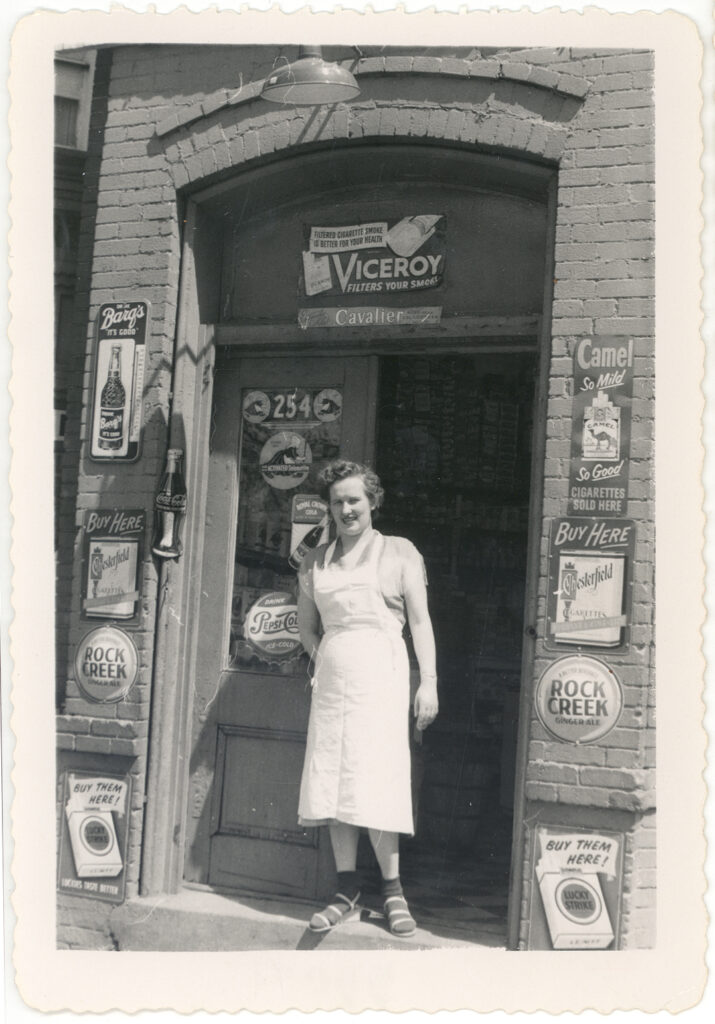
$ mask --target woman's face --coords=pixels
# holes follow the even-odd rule
[[[371,512],[373,505],[372,501],[367,496],[362,479],[356,476],[352,476],[336,482],[330,486],[330,505],[331,513],[336,524],[338,536],[356,537],[363,533],[371,524]]]

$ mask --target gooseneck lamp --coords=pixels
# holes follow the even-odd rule
[[[324,61],[320,46],[305,47],[300,46],[297,60],[274,70],[265,80],[261,94],[264,99],[272,102],[296,105],[309,105],[332,104],[352,99],[359,95],[360,90],[355,78],[349,70],[337,64]]]

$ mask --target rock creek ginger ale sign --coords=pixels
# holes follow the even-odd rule
[[[75,679],[84,696],[97,703],[114,703],[123,699],[135,683],[138,673],[138,652],[130,636],[117,627],[108,625],[98,627],[84,635],[77,648],[74,661]]]
[[[599,659],[584,655],[573,655],[559,659],[548,666],[541,675],[535,690],[535,707],[539,720],[548,733],[555,739],[576,744],[586,744],[596,742],[610,733],[618,723],[623,707],[623,694],[620,682],[614,671]]]

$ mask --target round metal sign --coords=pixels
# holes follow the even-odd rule
[[[266,440],[259,457],[260,469],[264,479],[271,486],[280,490],[286,490],[298,486],[308,475],[312,461],[311,447],[301,435],[287,431],[280,431]]]
[[[254,390],[247,393],[243,400],[243,415],[246,420],[252,423],[260,423],[270,415],[271,405],[268,395],[264,392],[259,390]]]
[[[592,743],[604,737],[616,726],[623,708],[623,695],[620,682],[611,668],[598,659],[585,655],[574,655],[561,658],[549,665],[542,674],[536,686],[535,707],[540,722],[551,736],[559,740],[579,744]]]
[[[270,592],[262,596],[252,605],[247,614],[244,625],[244,636],[249,645],[262,661],[270,663],[277,663],[299,657],[302,651],[302,646],[298,631],[296,602],[294,597],[286,592]]]
[[[139,661],[136,647],[132,639],[124,631],[108,624],[92,630],[83,637],[76,651],[74,662],[76,680],[84,696],[97,703],[114,703],[123,699],[136,681]]]

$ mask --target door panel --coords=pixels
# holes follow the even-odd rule
[[[185,876],[189,880],[254,891],[318,897],[331,881],[329,844],[321,841],[320,830],[300,828],[297,823],[298,794],[310,703],[307,659],[300,649],[294,612],[297,589],[296,570],[290,565],[292,496],[318,494],[318,473],[326,462],[339,455],[363,461],[371,451],[374,437],[376,360],[372,358],[236,358],[226,351],[217,357],[199,624],[199,652],[195,689]]]

